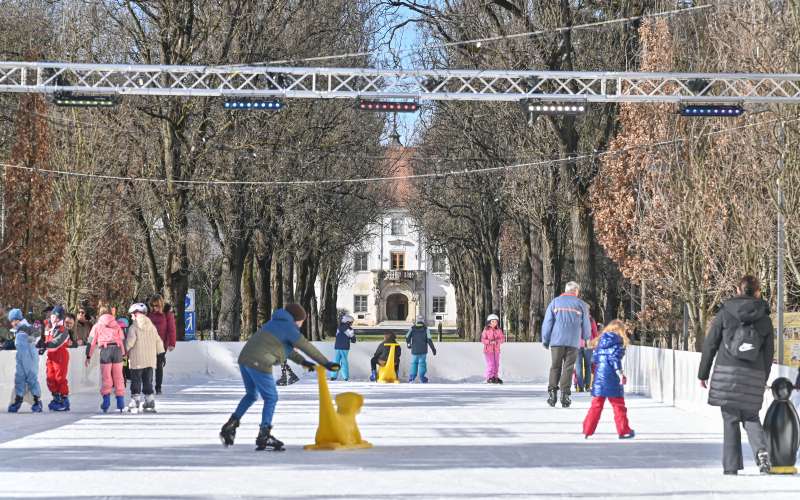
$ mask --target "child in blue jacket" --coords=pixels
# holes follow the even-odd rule
[[[26,391],[30,391],[33,397],[31,411],[37,413],[42,412],[41,391],[38,381],[39,353],[36,346],[38,339],[35,329],[26,321],[20,309],[13,309],[7,314],[12,327],[12,331],[15,335],[16,361],[15,384],[15,400],[8,408],[8,413],[17,413],[21,407]]]
[[[334,362],[342,368],[337,372],[329,372],[329,377],[331,381],[336,381],[340,373],[345,381],[349,381],[349,351],[352,343],[356,343],[357,339],[352,326],[354,319],[351,315],[345,314],[341,319],[335,338],[335,348],[336,354]]]
[[[610,400],[614,413],[614,418],[619,439],[626,439],[633,438],[635,434],[629,425],[624,397],[624,386],[627,380],[622,368],[622,362],[625,352],[625,348],[629,342],[624,323],[619,320],[613,320],[605,327],[601,336],[594,341],[595,345],[592,361],[596,368],[592,388],[592,402],[583,424],[583,432],[586,438],[594,434],[600,418],[606,398]]]

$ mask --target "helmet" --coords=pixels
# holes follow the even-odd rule
[[[495,320],[499,322],[500,318],[495,314],[490,314],[487,318],[487,323],[493,320]]]
[[[20,309],[16,308],[11,310],[8,313],[8,320],[11,321],[20,321],[24,319],[23,313],[22,313]]]
[[[141,303],[133,303],[129,308],[128,313],[131,314],[136,313],[134,312],[139,312],[143,314],[147,314],[147,308],[145,304]]]
[[[344,314],[341,319],[341,323],[345,323],[344,324],[348,323],[352,323],[354,322],[354,318],[350,315],[348,314]]]
[[[62,305],[57,305],[51,310],[50,315],[55,315],[58,319],[63,320],[65,317],[65,311]]]
[[[416,319],[416,323],[424,323],[425,321],[424,317],[422,316],[417,316]]]

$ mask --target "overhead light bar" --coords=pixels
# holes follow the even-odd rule
[[[693,117],[737,117],[741,116],[745,113],[745,109],[741,106],[737,105],[714,105],[703,104],[699,105],[681,105],[679,111],[680,116]]]
[[[281,101],[277,100],[247,99],[228,99],[223,104],[224,109],[231,110],[269,110],[276,111],[281,109],[285,106]]]
[[[522,101],[523,110],[529,113],[533,113],[539,115],[577,115],[584,114],[587,108],[585,103],[572,103],[566,102],[548,103],[530,99],[526,99]]]
[[[116,106],[120,101],[119,95],[82,95],[70,93],[55,93],[53,101],[56,105],[66,107],[85,107],[104,108]]]
[[[359,110],[378,112],[408,112],[410,113],[417,112],[419,108],[419,104],[414,101],[390,101],[368,100],[358,99],[357,106]]]

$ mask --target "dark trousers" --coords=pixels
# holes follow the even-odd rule
[[[166,353],[162,353],[157,355],[157,362],[155,372],[155,388],[157,392],[161,392],[163,377],[164,368],[166,363]]]
[[[554,346],[550,348],[551,354],[551,365],[549,379],[548,389],[552,389],[557,387],[561,389],[562,393],[570,393],[571,384],[578,352],[578,348],[561,346]]]
[[[130,369],[131,381],[131,393],[135,395],[143,393],[146,395],[151,395],[154,393],[153,384],[153,377],[154,371],[152,367],[140,369]]]
[[[740,425],[744,426],[753,453],[755,458],[758,451],[767,449],[766,435],[759,419],[758,412],[726,407],[722,407],[721,411],[724,424],[723,453],[723,471],[737,471],[743,469],[743,463]]]

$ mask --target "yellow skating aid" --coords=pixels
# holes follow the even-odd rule
[[[797,468],[793,466],[773,466],[770,470],[770,474],[797,474]]]
[[[340,450],[372,448],[372,444],[363,440],[356,422],[356,415],[360,412],[364,399],[360,394],[349,392],[339,394],[336,398],[336,409],[331,397],[327,381],[325,368],[317,365],[316,369],[318,378],[320,405],[318,429],[315,438],[315,444],[304,446],[305,450]]]
[[[395,343],[387,343],[383,345],[390,347],[388,358],[384,366],[379,368],[377,382],[382,383],[399,383],[395,366],[395,349],[399,347],[399,344]]]

